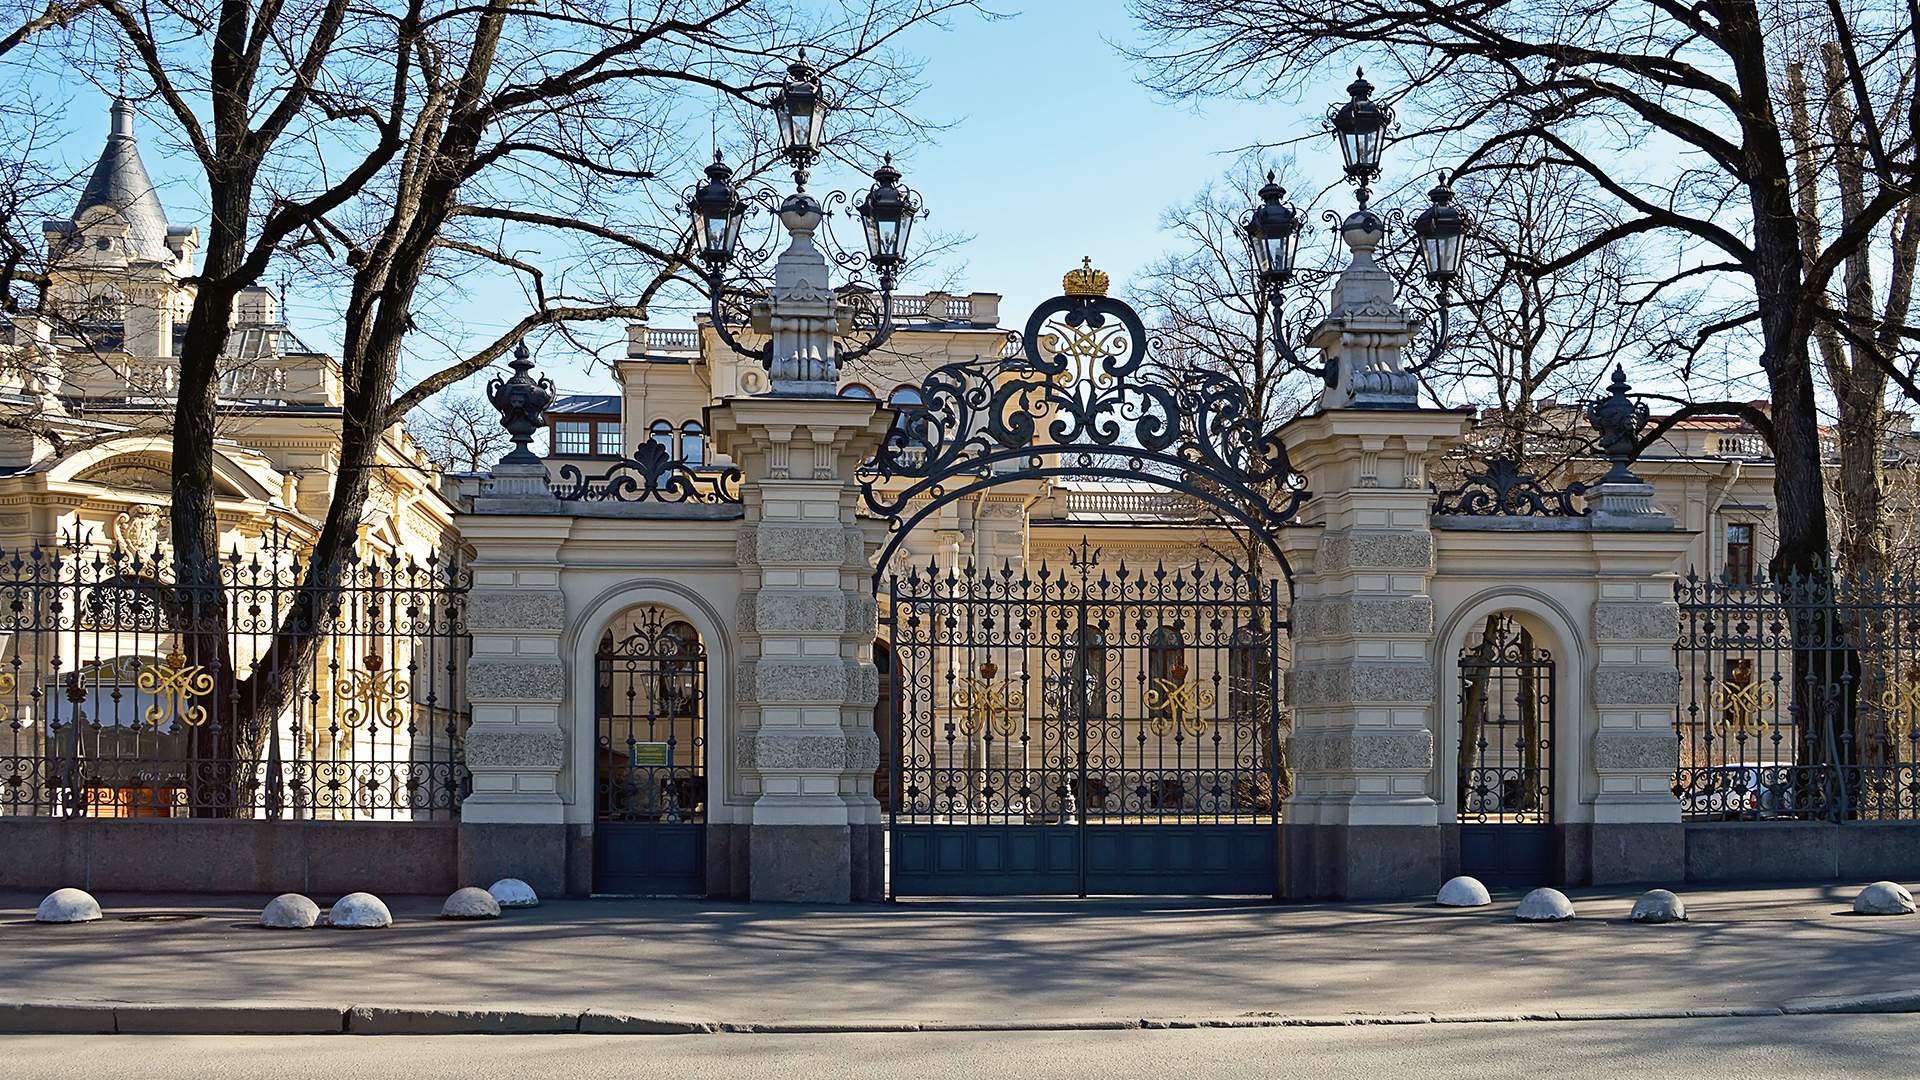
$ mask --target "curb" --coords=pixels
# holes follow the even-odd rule
[[[1317,1015],[1247,1015],[1230,1017],[1096,1018],[987,1021],[892,1020],[848,1021],[722,1021],[644,1016],[611,1009],[495,1009],[299,1004],[178,1004],[71,1002],[0,1003],[0,1034],[375,1035],[502,1035],[525,1034],[655,1035],[741,1034],[752,1035],[1012,1032],[1394,1026],[1399,1025],[1661,1020],[1802,1015],[1920,1012],[1920,990],[1850,997],[1798,998],[1776,1006],[1702,1006],[1668,1009]]]

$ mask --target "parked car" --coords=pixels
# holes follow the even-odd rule
[[[1690,785],[1679,793],[1684,813],[1689,816],[1737,819],[1796,817],[1800,810],[1793,766],[1722,765],[1700,770],[1692,775]]]

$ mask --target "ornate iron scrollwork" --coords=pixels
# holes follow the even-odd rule
[[[1586,510],[1576,508],[1572,500],[1587,493],[1589,486],[1579,481],[1557,489],[1526,473],[1511,459],[1497,458],[1489,461],[1485,472],[1468,474],[1463,485],[1440,492],[1433,509],[1434,514],[1470,516],[1565,517],[1585,516]]]
[[[1276,530],[1291,520],[1309,494],[1275,432],[1263,428],[1244,388],[1223,372],[1174,367],[1156,362],[1152,341],[1137,313],[1124,302],[1094,293],[1098,280],[1091,271],[1068,282],[1073,291],[1044,302],[1028,318],[1016,356],[958,362],[934,369],[920,385],[921,404],[900,411],[899,419],[859,474],[867,508],[891,521],[895,535],[879,562],[882,567],[907,530],[936,508],[974,491],[1021,479],[1066,476],[1152,482],[1202,499],[1260,536],[1277,555]]]
[[[598,477],[588,478],[575,464],[562,466],[556,496],[563,501],[658,502],[666,504],[736,504],[741,501],[739,488],[742,472],[737,466],[698,468],[673,457],[658,442],[643,442],[631,456],[618,461]]]

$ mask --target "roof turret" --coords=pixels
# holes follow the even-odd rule
[[[127,253],[130,258],[170,263],[177,257],[167,244],[170,229],[164,211],[140,156],[133,130],[133,108],[125,99],[117,99],[113,102],[111,127],[107,142],[70,219],[78,225],[89,212],[102,207],[109,208],[128,225]]]

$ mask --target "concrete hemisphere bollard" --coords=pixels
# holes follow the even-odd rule
[[[332,927],[353,929],[390,927],[393,921],[389,909],[378,897],[366,892],[355,892],[342,897],[333,904],[327,914],[327,924]]]
[[[1688,917],[1683,899],[1667,889],[1655,889],[1644,893],[1636,902],[1630,914],[1631,921],[1649,924],[1660,924],[1687,921]]]
[[[501,914],[501,906],[487,890],[472,886],[459,888],[449,896],[443,906],[440,918],[454,920],[475,920],[498,919]]]
[[[487,891],[501,908],[527,908],[539,906],[540,900],[534,889],[524,881],[516,878],[503,878],[493,883]]]
[[[1515,918],[1520,921],[1533,922],[1556,922],[1569,920],[1575,917],[1575,910],[1569,899],[1557,889],[1542,887],[1529,892],[1515,909]]]
[[[1477,907],[1490,905],[1491,900],[1488,890],[1479,880],[1470,876],[1457,876],[1446,882],[1441,888],[1436,896],[1436,903],[1441,906],[1454,907]]]
[[[295,893],[284,893],[274,898],[262,909],[261,926],[274,929],[307,929],[315,927],[320,917],[320,909],[314,901],[303,895]]]
[[[80,923],[100,920],[103,916],[98,902],[87,892],[74,888],[61,888],[46,896],[39,905],[36,912],[36,922],[54,924]]]
[[[1868,886],[1859,893],[1853,904],[1853,913],[1867,915],[1907,915],[1916,913],[1915,901],[1909,890],[1897,883],[1890,881],[1879,881]]]

